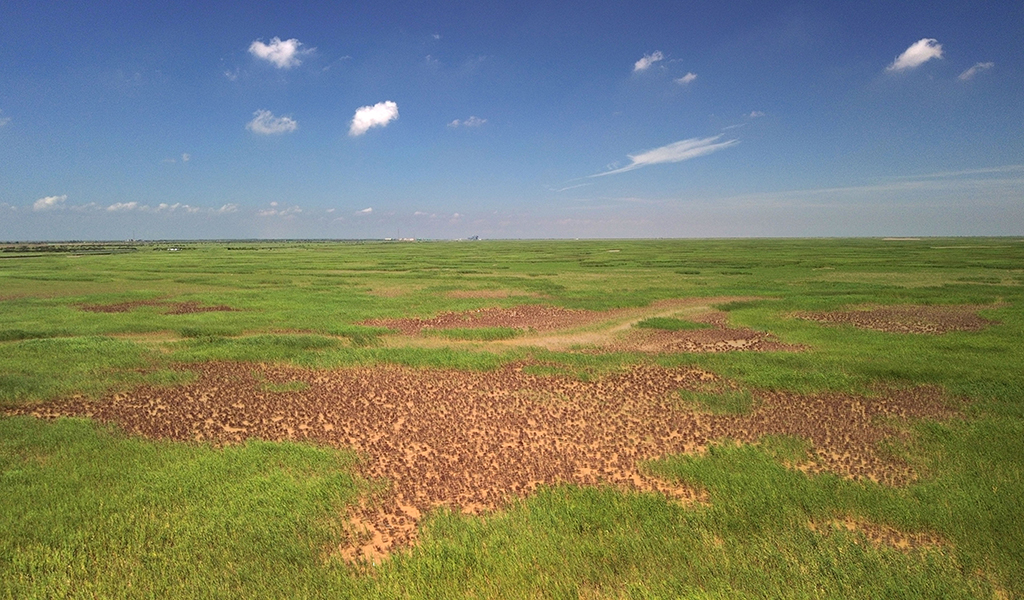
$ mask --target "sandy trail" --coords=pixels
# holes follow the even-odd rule
[[[717,304],[755,299],[748,297],[715,297],[662,300],[645,307],[598,311],[576,310],[544,305],[526,305],[509,308],[488,308],[460,313],[444,313],[428,319],[373,319],[362,324],[391,328],[401,333],[389,341],[389,345],[435,347],[447,345],[472,345],[494,351],[515,347],[537,347],[552,351],[632,351],[653,353],[668,352],[719,352],[743,350],[770,351],[796,351],[802,348],[777,342],[771,334],[727,325],[727,315],[713,308]],[[511,339],[487,342],[442,339],[421,335],[426,331],[459,328],[481,328],[486,327],[505,327],[522,330],[523,334]],[[634,326],[642,320],[656,317],[678,317],[711,325],[709,329],[678,331],[635,330]]]

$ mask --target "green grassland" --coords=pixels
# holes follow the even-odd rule
[[[633,597],[637,598],[834,597],[1024,597],[1024,240],[1012,238],[891,240],[866,239],[435,242],[414,243],[234,242],[131,245],[30,249],[0,246],[0,409],[72,396],[94,399],[143,384],[172,386],[189,380],[188,365],[216,359],[322,368],[384,364],[486,370],[521,361],[538,373],[572,374],[584,378],[643,362],[697,366],[720,374],[739,387],[688,394],[679,402],[718,414],[750,411],[751,390],[837,391],[869,394],[885,386],[941,385],[961,413],[952,421],[912,423],[909,437],[888,449],[911,461],[921,478],[907,487],[895,488],[787,469],[805,450],[802,440],[770,437],[751,447],[724,441],[702,456],[668,456],[649,465],[650,471],[706,491],[708,502],[684,507],[657,495],[570,486],[551,487],[485,518],[438,510],[424,522],[420,544],[378,565],[348,566],[332,551],[343,534],[342,512],[380,484],[356,477],[356,457],[339,449],[253,441],[229,448],[146,440],[84,420],[0,416],[0,597],[431,597]],[[496,350],[487,343],[517,338],[516,329],[456,330],[430,335],[430,344],[409,347],[387,341],[388,330],[359,324],[373,318],[433,317],[443,312],[532,303],[596,310],[645,306],[659,299],[738,296],[719,305],[733,325],[767,332],[805,351],[659,355],[548,351],[521,345]],[[995,322],[982,330],[929,335],[889,333],[797,319],[795,313],[873,305],[984,305],[981,315]],[[860,533],[839,529],[825,536],[807,526],[848,517],[939,537],[945,544],[905,552],[865,543]],[[641,325],[669,331],[699,326],[684,319],[663,318]],[[188,302],[233,310],[172,314],[168,306]],[[126,312],[90,312],[82,307],[137,302]],[[267,383],[267,391],[302,392],[296,388]]]

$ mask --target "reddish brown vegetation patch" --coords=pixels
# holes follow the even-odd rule
[[[457,290],[449,292],[446,295],[451,298],[462,299],[472,299],[476,298],[485,299],[499,299],[517,296],[539,297],[539,295],[534,293],[522,292],[499,289],[478,289],[474,290]]]
[[[139,307],[148,306],[159,306],[168,308],[163,313],[174,315],[207,312],[221,312],[234,311],[235,309],[226,305],[204,306],[195,301],[171,303],[155,300],[145,300],[141,301],[131,301],[109,304],[87,304],[79,305],[80,310],[102,313],[118,313],[129,312]]]
[[[454,312],[447,312],[430,319],[409,318],[405,319],[373,319],[362,322],[361,324],[395,329],[405,335],[417,335],[424,329],[444,329],[502,327],[546,331],[581,326],[608,318],[608,314],[584,310],[578,310],[542,305],[524,305],[511,308],[487,308],[458,313]]]
[[[232,312],[237,309],[224,305],[204,306],[197,302],[193,301],[189,302],[172,303],[166,312],[166,314],[178,315],[181,314],[189,314],[207,312]]]
[[[79,305],[79,308],[84,311],[102,313],[118,313],[129,312],[139,307],[146,306],[153,306],[162,304],[162,302],[153,300],[147,300],[143,301],[131,301],[109,304],[87,304]]]
[[[810,313],[797,313],[798,318],[826,323],[848,323],[860,328],[897,333],[916,333],[939,334],[951,331],[977,331],[995,322],[977,315],[977,311],[992,306],[915,306],[870,307],[859,310]]]
[[[489,373],[413,369],[389,366],[322,371],[272,367],[219,363],[196,366],[198,380],[176,388],[144,388],[96,403],[73,401],[25,408],[20,411],[42,417],[77,415],[120,424],[128,431],[152,437],[232,443],[255,437],[272,440],[307,440],[356,450],[366,457],[362,472],[369,478],[389,480],[392,488],[376,505],[353,511],[372,539],[349,545],[345,556],[373,558],[415,538],[415,525],[422,513],[440,504],[470,513],[500,507],[507,499],[526,496],[539,486],[569,482],[588,486],[602,482],[643,490],[658,490],[683,498],[694,498],[694,493],[648,477],[639,470],[640,462],[672,454],[699,451],[723,436],[752,444],[765,434],[794,435],[809,439],[814,449],[813,463],[803,467],[812,471],[826,469],[854,477],[899,484],[913,477],[908,466],[876,452],[876,444],[892,432],[880,418],[943,415],[941,393],[928,389],[894,392],[875,398],[838,394],[804,396],[780,392],[756,394],[759,405],[749,416],[703,414],[681,405],[678,389],[702,390],[716,376],[696,369],[643,366],[588,382],[561,376],[530,375],[514,365]],[[267,383],[297,382],[308,385],[303,391],[267,392]]]

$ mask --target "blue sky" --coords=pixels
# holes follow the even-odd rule
[[[15,0],[0,4],[0,240],[332,237],[409,237],[438,238],[991,235],[1024,235],[1024,4],[943,2],[788,3],[590,2],[443,3],[395,2],[188,3],[38,2]]]

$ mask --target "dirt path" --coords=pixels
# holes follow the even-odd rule
[[[497,352],[512,347],[540,347],[551,351],[586,350],[592,351],[683,352],[720,352],[744,350],[775,350],[796,351],[802,348],[778,343],[771,334],[743,328],[731,328],[727,322],[727,315],[713,308],[717,304],[755,299],[748,297],[714,297],[662,300],[645,307],[596,311],[574,310],[542,305],[527,305],[510,308],[489,308],[459,313],[444,313],[429,319],[377,319],[363,322],[367,325],[387,327],[400,332],[400,336],[392,336],[388,343],[393,346],[418,346],[429,347],[470,345]],[[487,342],[442,339],[422,335],[424,331],[460,328],[479,328],[504,327],[518,329],[525,333],[511,339]],[[634,327],[639,321],[656,317],[677,317],[710,325],[708,329],[680,331],[638,331]]]

